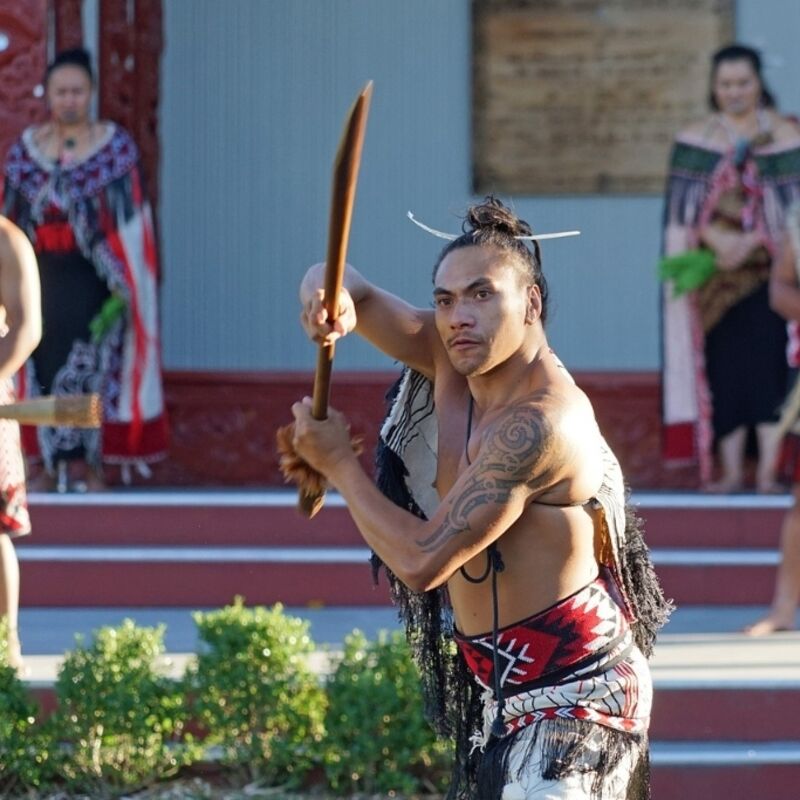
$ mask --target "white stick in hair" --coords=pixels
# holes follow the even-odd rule
[[[576,230],[559,232],[518,236],[512,237],[518,240],[534,240],[538,241],[552,239],[568,237],[580,235],[580,231]],[[437,237],[447,240],[452,241],[464,234],[449,234],[432,228],[421,222],[414,217],[413,213],[409,210],[407,213],[408,218],[419,227],[429,233]]]

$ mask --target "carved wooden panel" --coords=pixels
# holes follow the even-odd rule
[[[158,116],[160,59],[163,47],[162,22],[162,0],[100,0],[99,85],[99,116],[118,122],[131,133],[140,150],[147,184],[147,193],[155,210],[157,206],[158,190]]]
[[[670,142],[677,131],[706,111],[710,54],[733,36],[733,0],[473,0],[473,177],[476,190],[528,194],[630,192],[662,192]]]
[[[25,127],[43,119],[44,110],[41,99],[36,96],[36,88],[40,85],[46,65],[47,0],[4,0],[0,6],[0,44],[5,46],[0,51],[0,159],[4,160],[7,150]]]
[[[52,17],[55,27],[55,52],[82,46],[83,42],[82,12],[83,0],[49,0],[52,11]]]

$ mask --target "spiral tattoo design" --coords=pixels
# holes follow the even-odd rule
[[[470,530],[470,518],[477,508],[490,504],[501,504],[508,501],[514,488],[523,485],[533,489],[544,482],[553,453],[554,439],[552,424],[543,414],[528,404],[511,408],[491,429],[476,461],[470,468],[471,477],[457,497],[452,498],[450,510],[439,526],[428,538],[416,541],[423,552],[431,552],[441,547],[448,540]]]

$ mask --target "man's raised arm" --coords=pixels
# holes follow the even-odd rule
[[[407,365],[433,379],[435,352],[441,345],[435,327],[432,311],[414,307],[398,297],[381,289],[368,281],[350,265],[346,266],[337,319],[331,325],[323,304],[325,264],[316,264],[308,270],[300,285],[301,323],[311,339],[319,343],[340,338],[354,330],[390,357]]]

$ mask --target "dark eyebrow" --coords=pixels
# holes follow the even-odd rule
[[[492,282],[486,278],[478,278],[467,286],[464,290],[466,292],[472,291],[484,287],[492,287]],[[452,295],[453,291],[440,287],[434,287],[433,293],[435,296],[440,295]]]

